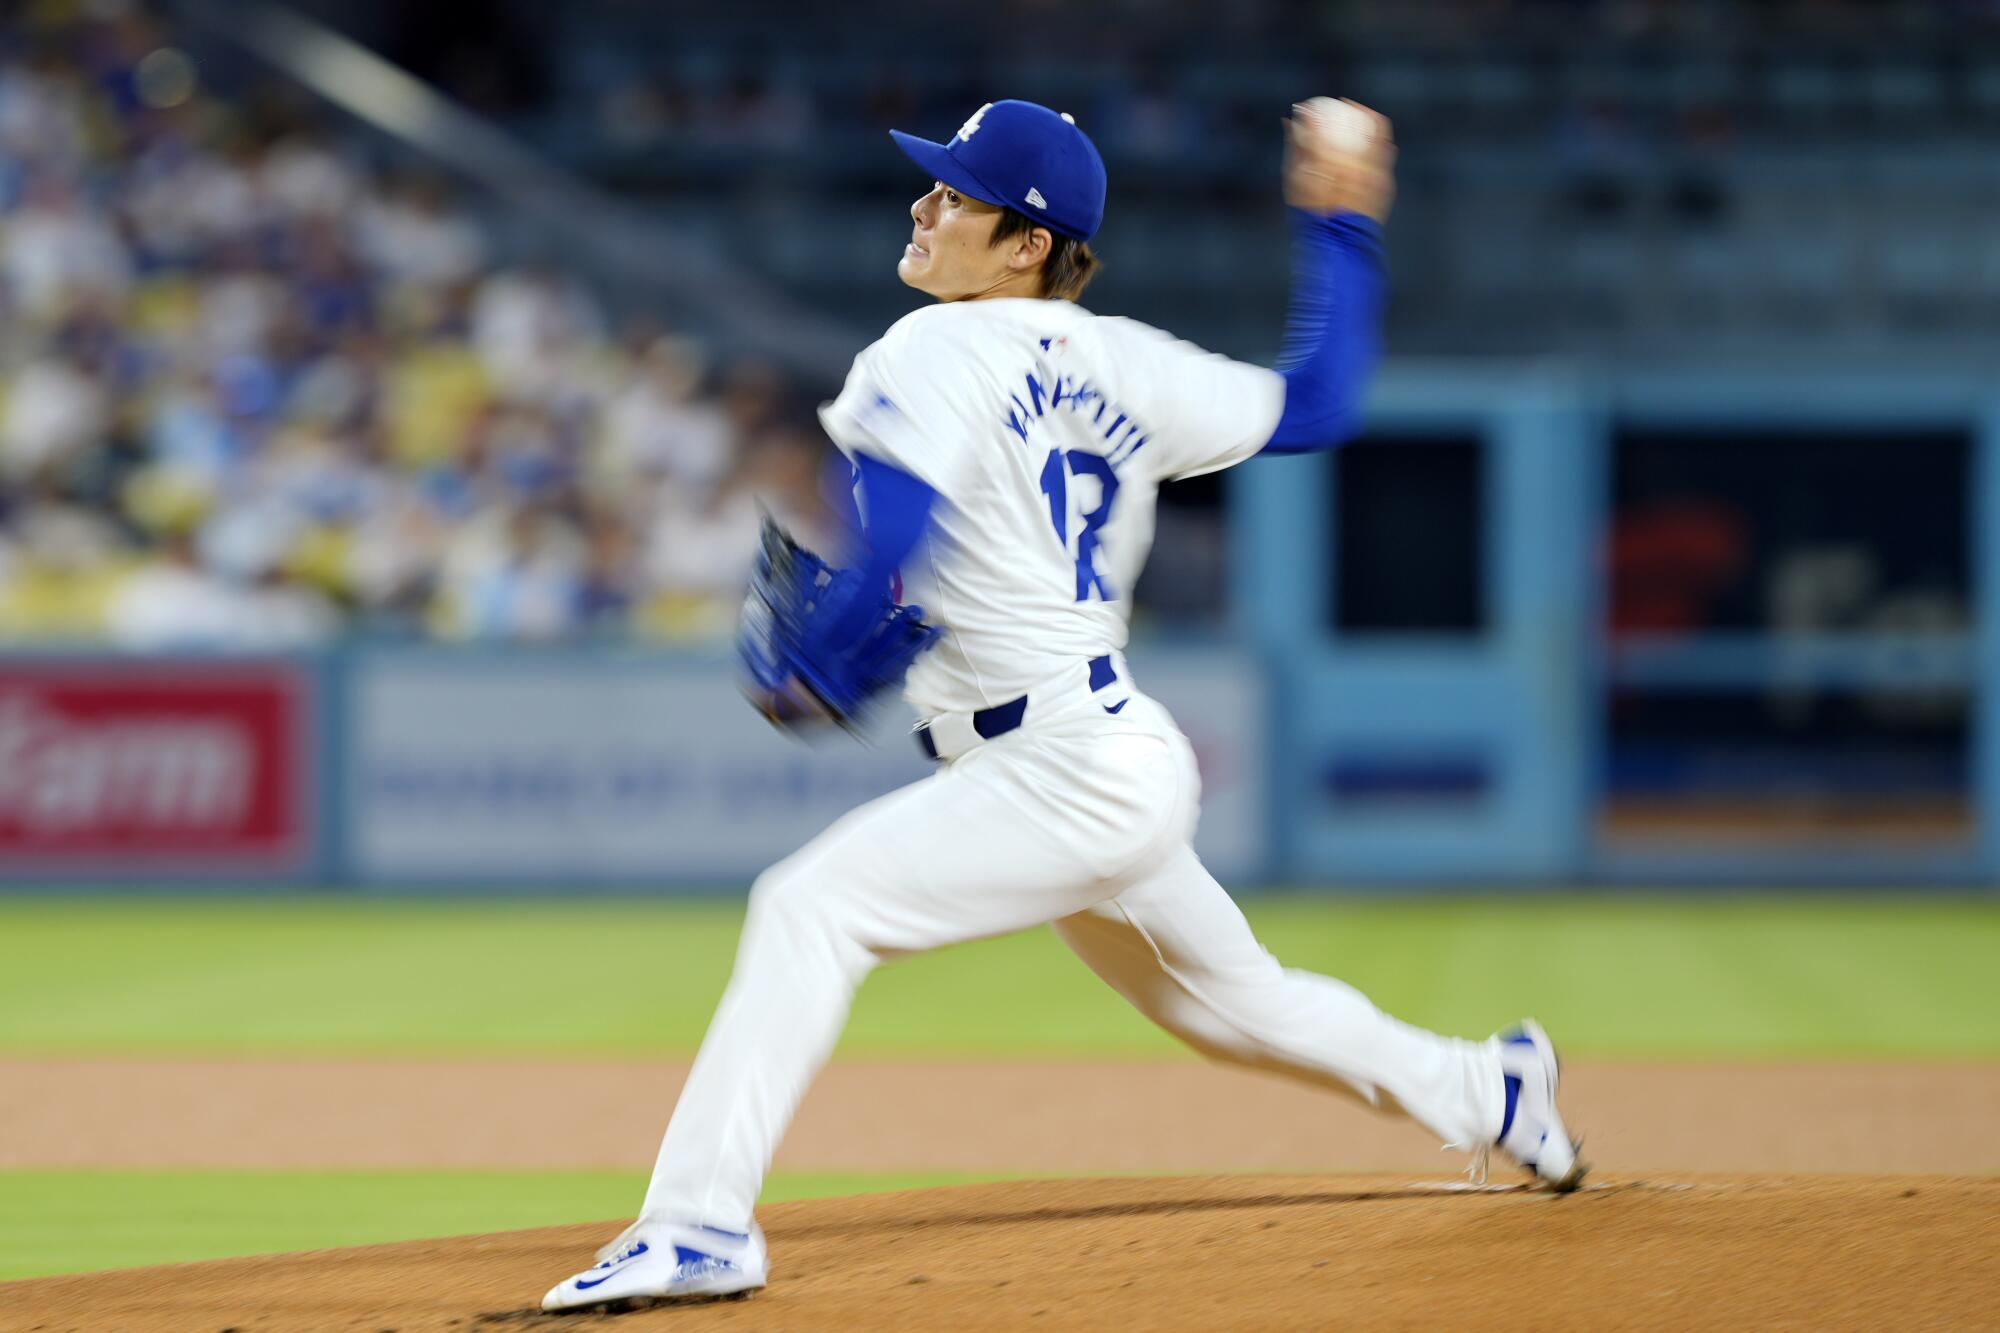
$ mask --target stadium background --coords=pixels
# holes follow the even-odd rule
[[[923,771],[891,716],[872,748],[791,746],[737,703],[726,647],[762,499],[810,534],[835,526],[841,485],[811,416],[857,350],[912,303],[889,270],[916,187],[885,128],[942,136],[992,96],[1030,96],[1074,112],[1108,158],[1107,270],[1086,301],[1252,360],[1275,354],[1286,278],[1276,127],[1291,98],[1331,90],[1381,108],[1399,128],[1390,351],[1360,443],[1169,487],[1135,625],[1134,666],[1195,736],[1210,793],[1201,842],[1281,957],[1347,977],[1411,1020],[1472,1033],[1533,1010],[1585,1060],[1954,1060],[1953,1106],[1991,1109],[2000,1031],[1978,986],[2000,946],[2000,669],[2000,11],[1982,3],[1701,3],[987,4],[971,15],[870,6],[489,3],[480,10],[328,0],[288,5],[77,2],[14,6],[0,29],[0,945],[0,1278],[126,1264],[612,1216],[630,1207],[647,1141],[523,1174],[492,1162],[182,1156],[86,1103],[109,1088],[202,1112],[200,1061],[684,1060],[721,986],[748,877],[853,802]],[[890,968],[865,991],[842,1061],[1180,1059],[1039,933]],[[893,1170],[781,1172],[774,1198],[1080,1165],[972,1155]],[[1916,1170],[1995,1169],[1948,1134]]]

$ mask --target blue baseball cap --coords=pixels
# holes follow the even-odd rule
[[[936,180],[984,202],[1011,207],[1060,234],[1087,241],[1101,225],[1106,194],[1106,170],[1097,149],[1070,117],[1035,103],[1009,99],[983,105],[946,144],[938,144],[894,129],[889,132],[899,147]]]

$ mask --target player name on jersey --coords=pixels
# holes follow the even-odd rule
[[[1048,413],[1063,410],[1078,418],[1088,415],[1092,427],[1103,425],[1102,438],[1113,445],[1106,459],[1116,466],[1146,445],[1151,435],[1132,410],[1119,403],[1089,380],[1055,372],[1047,363],[1038,359],[1022,377],[1022,391],[1009,396],[1012,406],[1004,418],[1005,427],[1027,443],[1031,428]],[[1045,349],[1051,340],[1042,339]]]

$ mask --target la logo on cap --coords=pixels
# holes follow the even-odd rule
[[[962,125],[958,132],[957,137],[962,140],[969,140],[980,128],[982,118],[992,105],[990,102],[983,105]]]

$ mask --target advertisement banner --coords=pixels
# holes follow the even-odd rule
[[[557,890],[597,882],[666,882],[721,888],[738,887],[857,805],[932,772],[908,735],[909,717],[891,707],[866,746],[838,733],[805,744],[774,731],[743,701],[731,666],[667,659],[645,662],[579,655],[492,658],[384,651],[353,656],[348,699],[347,864],[351,873],[379,886],[502,883]],[[1252,664],[1239,656],[1205,656],[1134,664],[1141,685],[1177,712],[1202,758],[1206,796],[1199,847],[1218,873],[1257,873],[1265,864],[1263,687]]]
[[[283,872],[302,868],[313,848],[312,681],[306,670],[286,664],[208,663],[134,660],[128,664],[0,661],[0,866],[10,872],[38,869],[192,873],[206,867]]]

